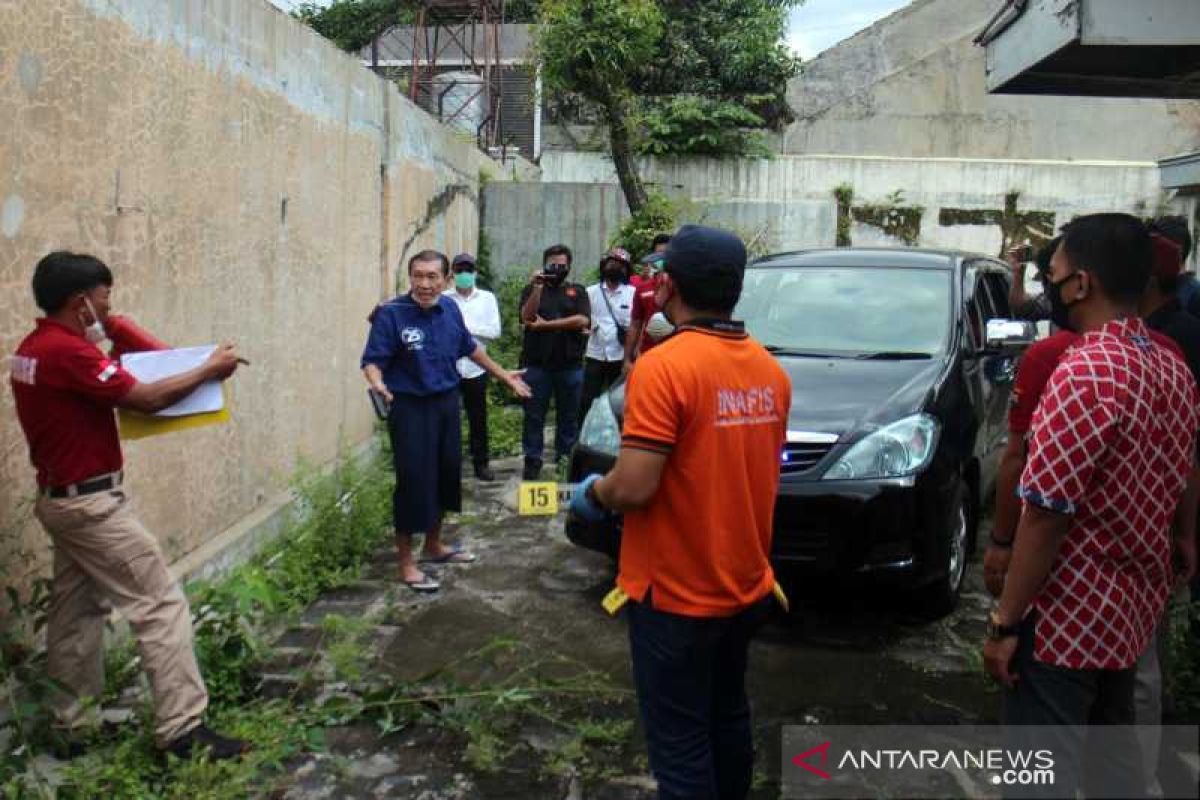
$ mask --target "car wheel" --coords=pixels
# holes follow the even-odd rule
[[[972,511],[967,485],[960,482],[957,492],[952,514],[947,526],[948,537],[941,554],[943,561],[941,572],[944,573],[933,584],[926,588],[925,607],[931,615],[939,617],[950,613],[957,605],[964,582],[971,550],[972,532]]]

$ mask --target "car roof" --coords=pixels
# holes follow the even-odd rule
[[[847,248],[827,248],[795,251],[769,255],[752,262],[749,266],[753,268],[792,267],[884,267],[950,270],[963,260],[985,259],[995,261],[993,257],[960,251],[912,248],[885,248],[851,247]]]

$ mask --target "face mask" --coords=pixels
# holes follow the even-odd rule
[[[1073,329],[1069,316],[1069,306],[1065,301],[1061,292],[1067,282],[1077,277],[1079,273],[1073,273],[1056,283],[1047,278],[1045,282],[1045,293],[1050,305],[1050,320],[1054,325],[1063,330],[1069,331]]]
[[[602,273],[607,280],[616,282],[622,280],[625,275],[625,271],[623,267],[618,266],[614,267],[606,267]]]
[[[670,294],[663,295],[662,291],[665,287],[665,283],[659,277],[655,292],[655,300],[664,318],[670,325],[674,326],[675,322],[667,307],[672,295]]]
[[[471,272],[461,272],[455,274],[455,284],[458,289],[470,289],[475,287],[476,283],[476,274]]]
[[[84,335],[87,340],[93,344],[97,344],[104,341],[107,337],[106,332],[96,313],[94,308],[85,295],[84,300],[89,312],[92,315],[93,321],[90,325],[85,326]]]

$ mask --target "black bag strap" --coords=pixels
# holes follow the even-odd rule
[[[607,295],[603,281],[599,286],[599,287],[602,298],[612,320],[620,335],[623,337],[627,328],[620,323],[616,318]]]

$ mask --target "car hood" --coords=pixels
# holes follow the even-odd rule
[[[945,368],[945,357],[937,357],[926,360],[878,361],[780,356],[776,358],[787,372],[792,382],[792,404],[789,419],[789,430],[830,433],[842,436],[868,424],[887,424],[922,410],[928,395]]]

